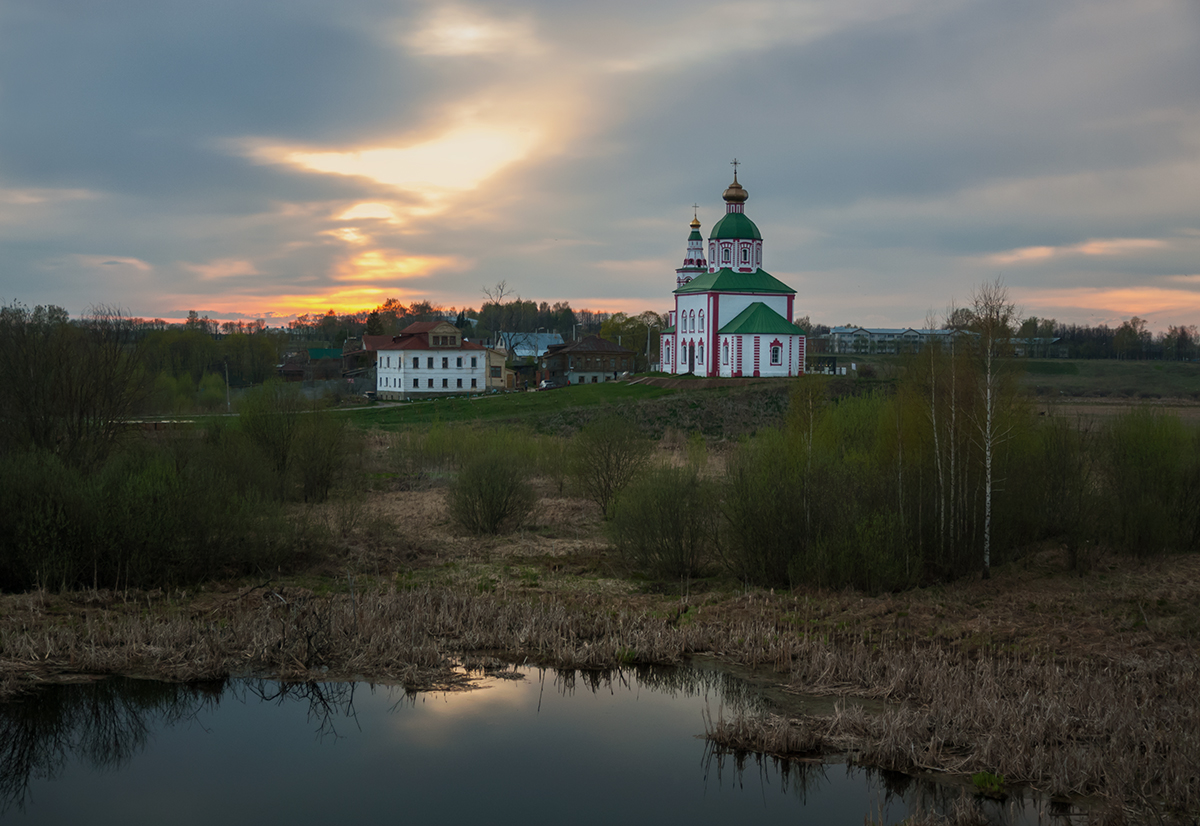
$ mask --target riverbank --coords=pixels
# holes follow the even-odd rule
[[[536,553],[538,539],[517,537],[454,552],[433,540],[434,558],[419,556],[404,574],[358,572],[220,583],[195,591],[34,593],[0,598],[0,695],[9,698],[45,682],[116,673],[186,681],[249,673],[296,681],[362,678],[424,690],[462,687],[463,669],[527,662],[565,668],[604,669],[635,663],[679,663],[702,653],[754,670],[786,692],[881,700],[887,710],[870,714],[842,701],[830,712],[720,721],[709,733],[718,745],[794,758],[842,752],[865,764],[904,771],[990,772],[1056,797],[1090,796],[1106,800],[1105,822],[1200,810],[1200,789],[1195,770],[1200,752],[1200,675],[1196,630],[1200,625],[1200,566],[1193,557],[1168,557],[1144,563],[1102,558],[1086,576],[1067,575],[1052,549],[997,572],[989,582],[966,581],[894,595],[812,592],[775,593],[700,582],[665,595],[659,585],[608,575],[603,554],[577,537],[562,554]]]
[[[288,517],[302,544],[273,571],[181,589],[47,591],[0,596],[0,700],[48,683],[115,673],[183,681],[251,674],[294,681],[360,679],[399,684],[414,691],[464,688],[474,672],[518,663],[601,670],[634,664],[677,664],[702,655],[750,671],[777,696],[821,695],[834,701],[822,709],[778,702],[775,716],[713,721],[709,733],[716,745],[803,759],[843,753],[865,764],[907,771],[1002,775],[1007,786],[1027,785],[1058,798],[1090,797],[1103,800],[1104,822],[1195,816],[1200,800],[1200,555],[1159,556],[1141,560],[1080,548],[1074,571],[1060,547],[1031,548],[983,582],[975,577],[888,595],[800,588],[790,592],[751,588],[716,571],[706,578],[668,582],[644,578],[627,569],[609,546],[598,505],[570,494],[560,476],[535,479],[537,506],[531,524],[512,534],[486,538],[467,535],[450,520],[443,475],[380,461],[363,467],[361,488],[320,505],[293,505]],[[688,445],[678,438],[659,441],[662,463],[685,461]],[[707,474],[721,474],[727,456],[717,445],[703,456]],[[371,436],[367,457],[389,450],[390,441]]]

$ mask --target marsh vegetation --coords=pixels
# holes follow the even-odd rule
[[[12,696],[62,674],[140,673],[187,681],[251,672],[297,680],[364,675],[417,689],[453,685],[463,657],[591,669],[680,662],[704,653],[766,672],[795,692],[877,698],[890,704],[881,714],[841,705],[833,714],[730,718],[712,726],[714,744],[794,757],[835,752],[878,767],[999,776],[1065,797],[1088,795],[1104,800],[1104,822],[1155,816],[1183,821],[1200,810],[1196,639],[1200,624],[1200,438],[1193,422],[1141,407],[1100,422],[1039,412],[1002,359],[989,386],[976,353],[949,349],[913,357],[893,379],[855,383],[814,377],[768,387],[678,393],[553,410],[501,425],[470,421],[363,428],[381,415],[330,412],[283,385],[268,384],[243,397],[240,415],[183,429],[75,428],[65,415],[28,428],[8,427],[0,459],[0,588],[0,695]],[[24,409],[8,400],[6,423]],[[569,390],[535,396],[571,399]]]

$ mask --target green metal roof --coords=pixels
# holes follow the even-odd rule
[[[804,331],[761,302],[754,302],[719,330],[719,334],[759,334],[804,335]]]
[[[675,332],[675,326],[671,324],[671,326],[664,328],[660,330],[660,334],[669,334]]]
[[[713,226],[710,235],[710,239],[754,239],[761,240],[761,235],[756,225],[743,213],[728,213]]]
[[[689,236],[688,240],[691,241],[699,240],[703,241],[703,237],[698,230],[692,230]]]
[[[341,359],[343,354],[341,348],[308,348],[308,352],[310,360]]]
[[[728,268],[724,268],[714,273],[702,274],[683,286],[676,289],[674,294],[684,294],[708,292],[735,292],[789,294],[795,294],[795,291],[761,268],[752,273],[740,273]]]

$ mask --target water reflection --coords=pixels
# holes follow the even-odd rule
[[[0,704],[0,814],[13,807],[22,808],[28,799],[31,778],[54,779],[73,758],[97,770],[116,770],[143,749],[151,733],[158,727],[175,725],[180,720],[194,718],[202,709],[215,709],[225,688],[224,681],[180,685],[124,678],[113,678],[83,684],[50,686],[19,702]]]
[[[917,802],[943,811],[959,799],[962,791],[899,774],[825,763],[782,761],[758,755],[720,753],[699,738],[706,709],[751,713],[767,709],[761,697],[742,682],[716,670],[643,667],[601,672],[489,669],[476,689],[434,696],[362,683],[285,683],[252,679],[185,686],[124,678],[49,688],[19,703],[0,704],[0,811],[15,822],[209,823],[222,819],[265,823],[348,819],[469,821],[467,800],[484,800],[491,823],[537,821],[537,812],[570,811],[576,823],[609,823],[615,818],[716,824],[753,817],[756,823],[862,823],[864,815],[897,824]],[[990,815],[995,823],[1037,822],[1036,817],[995,808]],[[353,795],[329,794],[338,788],[354,788]]]

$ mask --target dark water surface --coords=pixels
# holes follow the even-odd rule
[[[774,761],[713,756],[701,738],[704,714],[753,707],[757,699],[724,674],[683,669],[625,670],[608,676],[524,670],[522,679],[487,678],[473,691],[410,695],[400,689],[356,683],[297,685],[241,680],[186,686],[126,679],[53,687],[21,703],[0,704],[0,821],[26,824],[529,823],[861,824],[867,813],[895,824],[907,814],[910,801],[945,795],[948,791],[900,777],[839,765],[778,764]]]

